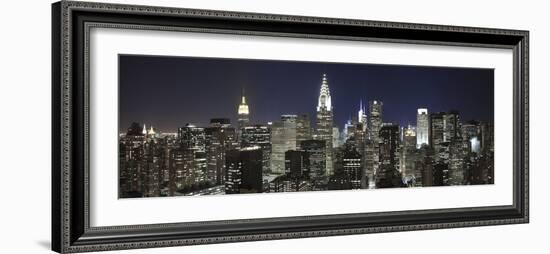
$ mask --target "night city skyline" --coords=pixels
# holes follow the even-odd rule
[[[294,192],[494,184],[494,178],[493,69],[479,69],[281,61],[137,56],[121,55],[119,63],[120,128],[119,133],[119,198],[219,195],[253,193]]]
[[[250,106],[250,123],[263,123],[277,121],[281,114],[307,114],[311,116],[315,115],[315,103],[321,75],[326,73],[330,80],[334,114],[334,123],[341,129],[358,108],[360,100],[365,103],[371,100],[380,100],[384,102],[384,120],[405,126],[416,121],[416,108],[427,108],[432,112],[458,110],[464,120],[473,119],[492,122],[494,104],[493,69],[386,65],[259,60],[185,57],[129,55],[119,55],[119,131],[123,133],[132,122],[152,124],[157,129],[164,132],[175,132],[180,127],[188,123],[200,126],[208,126],[210,118],[230,118],[232,123],[236,122],[236,110],[243,88]],[[202,100],[201,96],[187,96],[186,91],[193,91],[197,94],[208,94],[208,100]],[[287,94],[288,89],[294,92]]]

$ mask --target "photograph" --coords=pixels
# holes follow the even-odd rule
[[[345,190],[369,191],[386,188],[418,188],[494,184],[494,69],[380,64],[273,60],[118,54],[118,198],[127,198],[212,195]]]

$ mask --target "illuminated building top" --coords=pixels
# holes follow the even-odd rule
[[[417,114],[421,115],[422,114],[427,114],[428,112],[429,111],[425,108],[418,108],[417,113]]]
[[[246,99],[243,91],[242,100],[241,98],[241,103],[238,108],[238,114],[241,115],[248,115],[249,113],[249,109],[247,104],[246,103]]]
[[[153,130],[153,126],[151,126],[147,134],[152,135],[156,134],[155,133],[154,128]]]
[[[413,127],[409,124],[405,130],[404,128],[404,136],[411,137],[415,137],[416,135],[416,131],[414,127]]]
[[[362,105],[362,100],[360,100],[360,108],[358,112],[358,122],[361,123],[366,123],[366,111],[363,104]]]
[[[429,120],[428,109],[426,108],[418,108],[417,111],[417,134],[416,132],[417,140],[417,148],[421,148],[423,144],[428,145],[429,145],[430,141],[429,140],[429,128],[430,128],[429,124]]]
[[[329,111],[333,110],[332,109],[331,102],[331,98],[327,79],[326,74],[323,74],[322,82],[320,92],[317,109],[318,112],[322,109]]]

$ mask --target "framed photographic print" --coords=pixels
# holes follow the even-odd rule
[[[81,2],[61,1],[52,5],[52,32],[52,116],[52,250],[63,253],[247,241],[522,223],[528,223],[528,31],[387,22]]]

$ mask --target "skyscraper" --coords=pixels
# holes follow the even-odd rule
[[[417,116],[416,137],[416,147],[419,148],[423,145],[429,145],[429,119],[428,110],[425,108],[420,108],[418,109],[417,110]]]
[[[300,142],[306,140],[310,140],[312,137],[312,133],[310,121],[309,116],[306,114],[301,114],[297,116],[296,123],[296,144],[297,148],[300,148]]]
[[[434,158],[435,162],[434,173],[434,185],[450,185],[463,184],[465,178],[464,165],[464,160],[469,149],[468,141],[464,142],[462,136],[462,126],[459,115],[457,111],[451,111],[449,112],[441,112],[430,115],[430,143],[434,150]]]
[[[444,141],[445,123],[445,112],[439,112],[437,113],[432,113],[430,116],[430,129],[429,133],[430,135],[429,144],[437,151],[439,147],[445,140]]]
[[[206,137],[204,128],[189,124],[185,124],[187,126],[178,128],[178,139],[180,147],[185,155],[183,159],[191,159],[192,162],[184,160],[185,170],[188,175],[186,177],[186,184],[197,184],[206,182],[208,177],[206,149]],[[193,154],[191,156],[187,153]]]
[[[494,151],[494,124],[492,123],[483,123],[482,125],[482,129],[481,148],[483,153],[493,153]]]
[[[464,140],[469,142],[469,145],[470,151],[479,154],[481,151],[481,140],[482,126],[480,122],[474,121],[470,121],[462,125],[462,132],[463,138]]]
[[[343,155],[343,174],[345,178],[350,185],[351,189],[361,189],[361,182],[363,178],[363,174],[362,155],[357,151],[356,147],[351,146],[347,146],[344,150]]]
[[[253,125],[242,128],[242,132],[241,147],[244,148],[256,147],[257,146],[261,148],[263,157],[262,161],[263,167],[263,173],[270,173],[270,164],[272,147],[271,140],[271,133],[269,128],[265,125]]]
[[[350,119],[348,119],[344,126],[343,137],[342,141],[345,143],[347,139],[348,139],[353,136],[355,132],[356,124],[353,123],[350,116]]]
[[[296,125],[297,115],[282,115],[280,122],[276,122],[272,124],[271,129],[271,142],[272,146],[271,159],[271,173],[280,174],[284,174],[285,164],[285,152],[289,150],[296,150]]]
[[[459,115],[457,111],[452,111],[448,112],[444,112],[432,113],[430,116],[430,143],[437,155],[443,148],[448,148],[449,143],[459,138],[462,138],[461,132],[462,128]]]
[[[190,124],[186,124],[186,126],[178,128],[178,140],[181,146],[185,148],[190,149],[201,152],[205,152],[205,135],[204,128],[200,127]]]
[[[139,123],[132,123],[125,135],[120,138],[119,147],[119,197],[123,198],[135,196],[142,196],[142,185],[141,172],[145,170],[142,163],[144,159],[144,147],[146,131],[144,135],[140,129],[141,127]]]
[[[246,98],[244,93],[244,89],[243,89],[241,97],[241,102],[239,106],[238,107],[238,139],[240,140],[242,131],[242,127],[243,128],[249,124],[249,108],[246,102]]]
[[[366,111],[362,102],[362,100],[360,100],[360,102],[358,114],[358,122],[362,124],[363,130],[364,131],[366,130],[367,124],[367,118]]]
[[[403,131],[403,142],[402,149],[400,153],[401,154],[400,165],[403,176],[409,177],[412,179],[415,174],[415,163],[417,156],[417,139],[416,130],[413,126],[409,125]]]
[[[417,144],[417,139],[418,141],[417,134],[417,128],[413,127],[415,126],[408,125],[403,131],[403,143],[404,147],[408,149],[412,149],[416,148]]]
[[[316,126],[317,130],[316,132],[315,139],[325,141],[326,148],[326,174],[330,176],[333,172],[333,161],[332,157],[333,140],[333,114],[332,110],[331,97],[327,79],[326,74],[323,74],[318,102],[316,120]]]
[[[322,190],[326,185],[328,181],[328,176],[326,173],[326,152],[327,148],[326,146],[326,142],[322,140],[308,140],[300,142],[301,149],[307,152],[309,157],[309,165],[310,179],[312,180],[315,190]]]
[[[368,175],[369,179],[373,179],[379,168],[379,160],[380,162],[379,153],[379,144],[380,140],[379,135],[382,124],[383,103],[380,101],[374,100],[369,102],[369,106],[368,110],[369,114],[368,119],[368,139],[366,143],[365,152],[365,159],[366,163],[365,166],[365,170]]]
[[[332,147],[333,149],[337,148],[341,145],[340,142],[340,131],[339,129],[335,124],[332,129]]]
[[[245,148],[238,150],[232,150],[227,152],[226,159],[226,166],[225,189],[226,194],[245,193],[259,193],[263,192],[262,169],[262,151],[259,146],[252,148]]]
[[[237,135],[234,128],[230,124],[230,119],[219,118],[217,119],[211,119],[210,123],[210,127],[205,128],[206,157],[207,163],[207,175],[209,181],[218,185],[224,184],[225,172],[225,159],[226,151],[238,148],[240,146],[237,142]]]
[[[309,153],[305,151],[299,150],[290,150],[285,152],[285,174],[293,178],[309,178]]]
[[[170,156],[170,165],[171,177],[170,181],[173,182],[170,188],[178,191],[179,192],[186,192],[185,190],[192,186],[195,182],[194,175],[194,164],[195,154],[192,149],[184,148],[181,146],[171,151]]]
[[[468,142],[462,142],[462,138],[458,138],[458,140],[454,140],[450,145],[449,152],[450,156],[449,157],[449,164],[448,168],[449,170],[449,180],[448,185],[461,185],[465,183],[465,177],[466,173],[465,168],[465,159],[469,152],[469,146]]]
[[[382,128],[383,119],[382,121],[383,115],[383,102],[375,100],[369,102],[369,135],[370,139],[375,141],[378,142],[379,140],[379,134],[381,126]]]
[[[286,147],[291,148],[286,150],[292,150],[296,149],[297,145],[297,127],[298,117],[297,115],[289,114],[283,114],[285,115],[281,115],[281,123],[283,124],[284,132],[284,140]]]
[[[376,185],[378,188],[397,187],[402,185],[402,180],[401,175],[399,172],[400,165],[399,164],[399,140],[400,142],[399,133],[399,125],[389,124],[380,128],[380,138],[379,155],[380,167],[376,174]]]
[[[461,138],[461,132],[462,126],[458,111],[451,111],[445,114],[444,129],[444,141],[447,142],[453,141],[453,139],[457,138]]]
[[[399,126],[392,124],[390,125],[386,125],[381,128],[380,133],[380,163],[383,165],[391,165],[395,170],[399,169],[398,149],[400,145],[399,142]]]
[[[446,142],[445,137],[445,129],[446,119],[445,112],[434,113],[430,114],[430,144],[434,151],[434,160],[437,162],[443,161],[444,163],[448,163],[449,151],[449,142]]]

